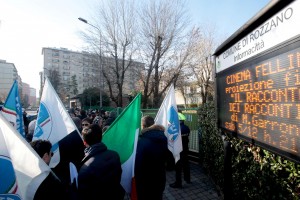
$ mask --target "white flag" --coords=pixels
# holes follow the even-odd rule
[[[15,80],[12,86],[1,111],[3,115],[18,131],[23,137],[25,137],[25,133],[23,121],[23,116],[21,102],[19,94],[18,84],[19,83]]]
[[[40,185],[48,175],[51,170],[49,167],[39,156],[31,147],[30,145],[3,116],[4,115],[0,114],[0,180],[0,199],[16,199],[33,200],[35,193]]]
[[[52,168],[56,167],[60,163],[61,157],[61,147],[59,142],[68,135],[72,133],[76,134],[72,138],[77,140],[77,144],[81,145],[82,154],[81,152],[83,158],[83,149],[84,149],[82,140],[78,130],[72,119],[66,110],[64,106],[51,84],[49,80],[46,78],[41,99],[36,125],[33,137],[33,141],[38,139],[49,140],[52,144],[52,150],[54,154],[49,165]],[[65,160],[67,163],[67,168],[70,161],[75,164],[73,160],[68,160],[68,162]],[[76,151],[72,153],[76,154]],[[77,158],[80,160],[82,158]],[[71,149],[68,150],[71,151]]]
[[[173,83],[169,88],[169,89],[157,114],[155,120],[155,124],[159,124],[165,127],[165,134],[168,139],[168,148],[172,153],[175,159],[175,164],[180,158],[180,153],[182,150],[182,143],[180,127],[180,122],[179,124],[177,105],[175,99],[175,93]]]

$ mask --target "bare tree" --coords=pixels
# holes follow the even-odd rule
[[[66,99],[66,98],[69,94],[69,90],[68,92],[65,87],[61,81],[59,71],[58,71],[55,69],[49,69],[46,75],[51,83],[51,84],[55,90],[62,101],[63,102],[65,103]]]
[[[71,80],[70,78],[66,86],[68,92],[71,97],[75,97],[78,93],[78,86],[77,82],[76,75],[72,75],[74,76],[71,76]]]
[[[93,27],[89,27],[91,28],[89,32],[83,34],[85,41],[90,44],[92,52],[99,54],[101,64],[103,67],[103,71],[102,71],[109,94],[111,100],[116,103],[117,106],[122,106],[123,88],[124,81],[126,77],[126,73],[130,67],[133,67],[133,56],[136,50],[135,40],[136,30],[135,22],[136,20],[136,14],[133,0],[112,0],[106,1],[106,5],[102,0],[96,15],[94,17],[93,23],[97,30]],[[112,58],[110,60],[106,57]]]
[[[112,0],[105,3],[102,1],[97,13],[92,21],[93,27],[89,27],[89,31],[84,34],[85,41],[90,45],[90,51],[98,54],[101,62],[105,67],[102,72],[110,98],[118,106],[122,106],[122,99],[124,91],[124,81],[128,75],[128,68],[136,68],[133,64],[133,59],[137,59],[140,63],[145,73],[137,73],[133,76],[130,76],[131,79],[138,77],[137,74],[141,74],[136,82],[141,81],[143,86],[143,108],[148,107],[150,98],[153,97],[153,107],[159,107],[162,97],[168,88],[172,83],[176,84],[178,77],[182,73],[182,69],[186,67],[188,62],[191,58],[191,52],[194,48],[195,41],[198,32],[189,27],[189,17],[185,8],[186,2],[183,0],[151,0],[139,1],[140,5],[137,8],[134,0]]]
[[[139,13],[141,19],[140,26],[140,37],[141,41],[139,45],[141,47],[140,51],[140,55],[146,65],[146,70],[143,81],[144,86],[143,107],[147,107],[150,96],[153,96],[153,106],[156,107],[160,106],[161,97],[169,86],[176,81],[182,68],[184,67],[189,55],[189,50],[193,43],[192,40],[192,34],[187,31],[189,22],[189,18],[185,9],[185,2],[181,0],[148,0],[146,3],[144,0]]]
[[[193,59],[189,59],[188,68],[193,77],[200,88],[200,92],[202,101],[202,103],[206,103],[209,95],[214,90],[212,82],[213,82],[213,62],[212,55],[213,51],[216,46],[216,38],[215,36],[216,32],[213,26],[209,27],[195,29],[195,34],[197,39],[195,44],[192,50]]]
[[[181,93],[184,100],[184,106],[186,109],[187,99],[186,89],[189,84],[189,83],[184,73],[181,73],[178,78],[176,83],[176,87],[179,92]]]
[[[60,76],[59,72],[55,69],[49,69],[47,75],[48,78],[56,92],[59,93],[60,87],[61,87]]]

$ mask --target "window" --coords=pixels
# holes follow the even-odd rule
[[[70,66],[67,66],[65,65],[64,64],[63,69],[68,70],[70,70]]]
[[[68,81],[69,80],[69,76],[65,76],[64,74],[63,79],[64,81]]]
[[[57,64],[52,64],[52,67],[58,69],[59,65]]]
[[[53,51],[52,54],[52,56],[57,57],[59,56],[59,51]]]
[[[65,54],[64,53],[63,58],[68,59],[70,59],[70,55],[67,55]]]

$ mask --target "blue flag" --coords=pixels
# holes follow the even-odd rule
[[[25,134],[23,120],[23,116],[21,103],[18,88],[18,84],[16,80],[15,80],[9,93],[8,97],[7,97],[4,105],[1,111],[3,115],[15,128],[24,138],[25,136]]]

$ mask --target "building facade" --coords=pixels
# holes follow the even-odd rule
[[[34,106],[33,107],[37,106],[37,103],[36,98],[37,100],[36,95],[36,89],[34,88],[30,88],[29,101],[30,106]]]
[[[30,85],[26,83],[22,82],[22,78],[18,75],[18,71],[13,63],[9,63],[4,60],[0,60],[0,71],[1,69],[0,78],[0,101],[4,103],[10,91],[15,80],[17,80],[18,83],[19,93],[24,109],[25,108],[29,105],[34,106],[36,106],[36,89],[30,87]]]
[[[78,93],[82,93],[84,89],[88,86],[90,87],[99,86],[99,80],[95,79],[95,75],[93,70],[95,67],[95,61],[93,57],[86,53],[75,52],[64,48],[56,49],[58,48],[43,48],[42,51],[44,58],[43,75],[50,78],[56,70],[58,76],[58,80],[62,88],[62,89],[69,90],[69,86],[72,79],[72,77],[76,77]]]
[[[183,90],[177,89],[175,89],[175,96],[177,105],[186,106],[196,105],[200,105],[202,102],[201,93],[200,95],[201,89],[199,86],[195,85],[190,84],[192,85],[185,85],[183,88]]]
[[[60,90],[64,91],[70,99],[78,94],[82,94],[84,90],[88,88],[95,87],[102,88],[103,92],[108,92],[108,88],[103,76],[100,75],[101,70],[99,62],[100,58],[97,55],[86,52],[78,52],[69,50],[65,48],[42,48],[42,54],[44,57],[43,75],[49,77],[55,75],[58,79]],[[142,63],[136,62],[131,61],[130,66],[126,72],[124,80],[123,89],[123,94],[129,94],[134,91],[138,88],[137,83],[138,85],[140,77],[138,74],[144,69],[144,65]],[[115,59],[108,57],[101,57],[101,62],[102,68],[107,74],[111,74],[111,79],[117,78],[113,74],[113,69],[115,65]],[[77,94],[73,93],[76,89]],[[127,60],[124,64],[128,64]],[[103,79],[101,80],[101,76]]]
[[[30,85],[26,83],[22,83],[22,97],[21,97],[26,104],[30,105],[29,99],[30,97]]]
[[[17,69],[13,63],[9,63],[4,60],[0,60],[0,71],[1,69],[0,78],[0,100],[3,102],[5,102],[7,96],[12,86],[14,81],[20,79],[18,75]]]

